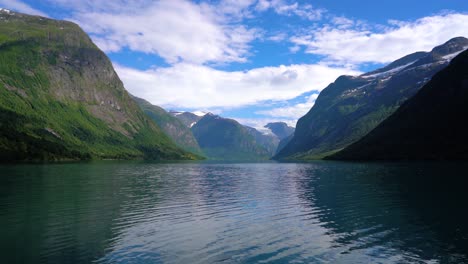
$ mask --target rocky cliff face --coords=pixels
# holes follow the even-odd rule
[[[162,132],[153,121],[149,120],[127,93],[106,55],[96,47],[87,35],[76,25],[70,22],[59,21],[2,10],[0,14],[0,111],[2,116],[0,149],[9,154],[3,157],[14,159],[71,159],[94,158],[135,158],[142,157],[158,159],[170,159],[191,158],[192,156],[176,147]]]

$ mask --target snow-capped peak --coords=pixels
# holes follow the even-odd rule
[[[202,117],[206,115],[207,113],[208,112],[199,111],[196,111],[192,112],[192,113],[200,117]]]
[[[12,11],[4,8],[0,8],[0,12],[3,12],[8,14],[12,13],[10,12]]]
[[[270,135],[274,136],[275,135],[271,129],[266,127],[258,127],[260,128],[255,128],[264,135]]]

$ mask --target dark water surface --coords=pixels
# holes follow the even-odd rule
[[[468,263],[468,207],[468,164],[446,163],[419,163],[369,164],[326,162],[304,163],[221,164],[205,163],[156,164],[140,162],[100,162],[84,164],[29,165],[0,165],[0,247],[2,263]]]

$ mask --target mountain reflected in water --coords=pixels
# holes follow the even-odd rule
[[[393,163],[341,163],[337,162],[236,164],[198,163],[160,164],[139,162],[100,162],[80,164],[0,166],[0,223],[3,227],[0,245],[6,263],[69,263],[73,262],[120,263],[287,263],[295,262],[314,263],[330,262],[339,263],[425,263],[468,262],[468,219],[464,206],[468,198],[465,189],[468,164],[446,163],[421,164]]]

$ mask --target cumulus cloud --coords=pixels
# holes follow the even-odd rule
[[[322,65],[295,65],[257,68],[247,71],[241,71],[227,72],[200,65],[180,63],[169,67],[151,69],[144,71],[129,68],[116,64],[116,69],[128,90],[135,95],[146,99],[155,104],[170,108],[180,106],[191,108],[241,107],[267,101],[275,101],[288,100],[310,91],[320,91],[342,74],[360,74],[356,71],[346,68],[333,68]]]
[[[63,5],[70,4],[74,11],[72,19],[85,29],[89,33],[100,48],[107,52],[117,52],[125,48],[135,51],[158,55],[169,63],[187,62],[196,64],[213,63],[245,62],[249,55],[250,43],[260,34],[257,30],[229,20],[228,12],[240,12],[249,6],[251,1],[244,0],[235,2],[224,0],[224,2],[228,2],[223,9],[204,3],[199,4],[184,0],[172,1],[127,1],[123,0],[113,1],[96,1],[94,5],[89,1],[48,0]]]
[[[33,8],[29,5],[22,2],[23,1],[15,0],[0,0],[0,6],[9,9],[19,12],[28,14],[41,16],[45,17],[49,16],[47,14],[39,10]]]
[[[325,55],[330,62],[351,63],[355,64],[367,62],[387,63],[406,55],[418,51],[424,51],[431,50],[434,46],[439,45],[454,37],[461,36],[468,36],[468,14],[461,14],[450,13],[448,14],[431,16],[422,18],[412,22],[396,21],[390,21],[388,26],[381,32],[374,32],[370,30],[363,30],[352,28],[353,24],[349,19],[341,18],[335,18],[335,22],[340,26],[326,26],[319,29],[315,29],[311,33],[290,38],[290,41],[297,46],[302,46],[306,47],[306,52],[312,54]]]

